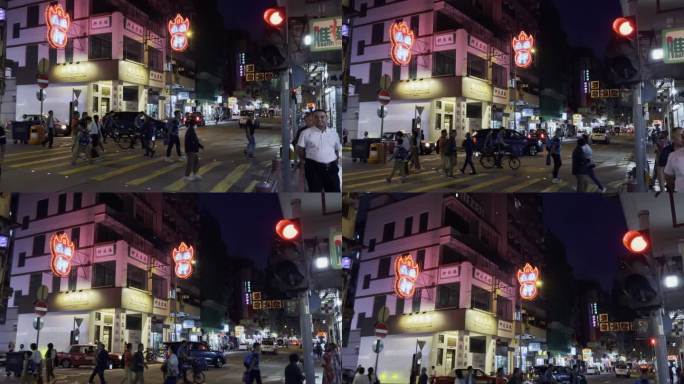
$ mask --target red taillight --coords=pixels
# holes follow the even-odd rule
[[[545,137],[543,133],[541,135],[541,139],[544,139]]]
[[[531,139],[531,135],[529,134],[527,135],[528,139]]]
[[[201,121],[200,120],[199,116],[197,116],[196,119],[197,122]]]

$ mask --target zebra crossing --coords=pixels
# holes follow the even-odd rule
[[[91,163],[81,157],[75,165],[71,164],[71,143],[66,141],[51,149],[45,149],[39,146],[28,148],[21,148],[21,152],[12,152],[12,146],[2,160],[2,175],[0,179],[0,189],[5,190],[41,190],[40,184],[50,183],[49,189],[66,190],[74,188],[90,190],[113,191],[119,190],[126,191],[202,192],[206,191],[219,192],[253,192],[257,183],[267,178],[270,171],[272,159],[280,144],[278,140],[274,139],[257,144],[256,159],[246,159],[242,153],[242,142],[231,144],[211,142],[205,143],[205,150],[200,153],[200,167],[198,173],[204,178],[199,181],[186,181],[184,177],[186,162],[173,156],[174,162],[168,163],[164,161],[164,152],[154,158],[143,157],[141,149],[122,150],[113,144],[106,145],[103,153]]]

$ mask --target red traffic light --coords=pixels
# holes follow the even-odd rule
[[[636,31],[636,23],[634,19],[630,17],[622,17],[615,19],[612,26],[615,33],[622,37],[629,38],[633,37],[633,36]]]
[[[265,11],[263,15],[264,21],[270,26],[276,28],[280,28],[284,23],[286,19],[284,8],[275,7],[274,8],[270,8]]]
[[[649,247],[649,240],[648,236],[644,233],[640,231],[630,230],[623,237],[623,244],[630,252],[635,253],[642,253],[646,251]]]
[[[299,237],[301,232],[298,223],[292,220],[282,219],[277,223],[276,228],[276,232],[281,239],[288,241],[294,240]]]
[[[650,340],[650,344],[653,346],[657,345],[656,344],[656,340],[655,338],[651,338]]]

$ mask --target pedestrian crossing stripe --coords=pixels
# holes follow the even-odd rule
[[[164,191],[175,192],[179,191],[187,185],[188,181],[185,180],[183,176],[175,182],[163,188]],[[198,174],[202,176],[222,163],[219,161],[215,161],[203,166],[199,168]]]
[[[78,173],[98,168],[100,166],[106,165],[110,165],[126,161],[140,156],[140,153],[135,155],[128,156],[112,160],[108,160],[103,162],[95,162],[95,163],[83,166],[60,172],[58,174],[65,176],[69,176]]]
[[[533,178],[529,178],[529,179],[523,182],[514,185],[510,187],[503,190],[503,192],[507,193],[516,192],[532,185],[543,181],[543,179]]]
[[[72,155],[70,154],[65,155],[67,156],[63,156],[53,157],[48,159],[36,160],[22,163],[14,164],[13,164],[9,167],[14,168],[20,168],[33,165],[47,163],[51,163],[57,160],[60,160],[71,159]]]
[[[255,188],[258,183],[258,181],[256,180],[252,180],[243,192],[249,193],[250,192],[255,192]]]
[[[124,184],[138,186],[143,184],[148,181],[167,173],[179,168],[183,167],[187,164],[184,162],[178,162],[162,168],[145,176],[135,179]]]
[[[227,192],[231,188],[233,184],[241,178],[247,170],[251,164],[240,164],[222,180],[212,188],[210,192]]]
[[[117,169],[106,173],[100,174],[92,178],[91,180],[98,181],[102,181],[119,175],[124,174],[132,170],[143,167],[148,165],[157,163],[164,158],[160,157],[159,158],[148,160],[150,161],[142,161],[123,167]]]
[[[35,167],[31,167],[31,171],[39,171],[57,168],[72,168],[71,160],[63,162],[59,162],[52,164],[43,165]],[[113,153],[108,153],[101,155],[100,159],[109,159],[114,158],[122,155],[118,151]],[[78,163],[84,160],[79,158]],[[98,163],[103,165],[103,162]]]
[[[447,187],[456,186],[468,182],[470,182],[476,179],[480,179],[486,176],[486,174],[480,173],[479,174],[466,176],[467,177],[457,179],[453,179],[447,182],[431,185],[424,186],[410,191],[415,193],[422,192],[428,192],[434,189],[441,189]]]
[[[471,186],[466,188],[461,191],[464,192],[471,192],[482,189],[495,184],[505,181],[512,178],[513,177],[509,175],[505,175]]]
[[[71,154],[70,148],[63,149],[58,149],[39,151],[33,151],[30,153],[6,154],[3,163],[14,162],[16,161],[29,160],[32,158],[43,158],[50,155],[58,155]]]

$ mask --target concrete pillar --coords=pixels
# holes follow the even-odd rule
[[[125,337],[125,324],[126,320],[125,316],[125,310],[118,308],[114,308],[114,321],[112,333],[112,352],[123,352],[126,340]]]

